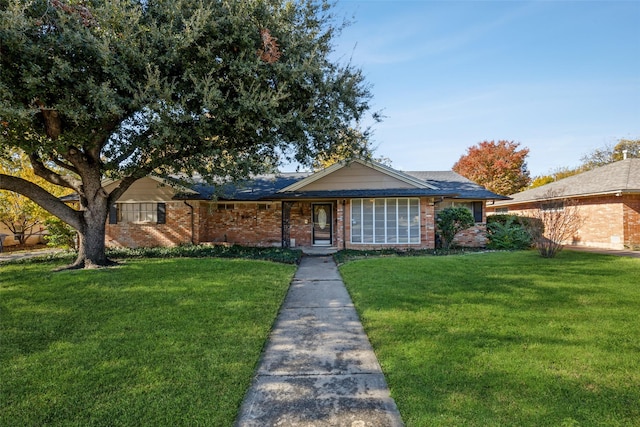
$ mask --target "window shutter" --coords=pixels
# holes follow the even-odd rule
[[[474,220],[477,224],[478,223],[482,222],[483,216],[483,202],[473,202],[473,212]]]
[[[117,224],[118,211],[117,206],[116,204],[115,204],[111,206],[109,212],[109,224]]]
[[[166,204],[164,203],[158,203],[157,206],[157,223],[160,224],[165,224],[166,222]]]

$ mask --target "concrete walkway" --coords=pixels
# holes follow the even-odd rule
[[[297,426],[313,427],[334,426],[362,427],[369,426],[383,427],[403,425],[380,368],[332,257],[320,256],[303,258],[273,329],[259,365],[252,386],[245,397],[236,425],[240,427]]]
[[[608,249],[590,247],[573,245],[566,245],[564,249],[576,251],[596,253],[601,254],[618,256],[625,257],[640,258],[640,251],[639,251]]]
[[[12,252],[10,251],[0,252],[0,263],[4,261],[10,261],[19,260],[42,256],[51,255],[61,252],[65,251],[61,249],[41,249],[29,251],[30,250]]]

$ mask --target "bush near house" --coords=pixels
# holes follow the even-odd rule
[[[487,237],[489,241],[487,247],[491,249],[504,250],[518,250],[530,248],[532,244],[532,237],[529,231],[529,225],[533,219],[517,216],[519,215],[508,215],[492,215],[487,217]]]
[[[473,226],[475,223],[472,213],[466,207],[450,207],[442,210],[437,213],[436,222],[438,231],[442,240],[442,248],[449,249],[457,233]]]

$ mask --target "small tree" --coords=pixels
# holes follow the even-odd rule
[[[462,207],[450,207],[444,209],[437,214],[437,228],[440,233],[442,240],[442,245],[444,249],[449,249],[454,238],[459,232],[473,226],[475,223],[473,216],[469,209]]]
[[[553,191],[548,191],[538,203],[538,205],[531,215],[534,220],[530,222],[529,231],[533,239],[534,245],[542,257],[549,258],[553,258],[561,251],[567,241],[573,239],[583,222],[578,209],[577,203],[571,199],[563,198],[561,194]]]
[[[44,237],[45,240],[48,246],[61,248],[77,250],[77,233],[72,227],[55,217],[51,217],[45,221],[45,223],[48,233]]]

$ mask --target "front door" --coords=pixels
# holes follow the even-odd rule
[[[322,246],[331,246],[332,238],[332,204],[313,204],[313,245]]]

